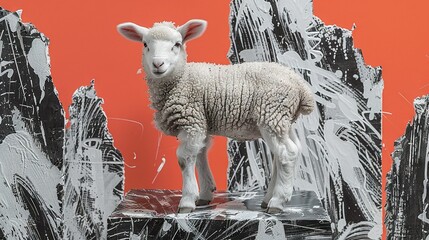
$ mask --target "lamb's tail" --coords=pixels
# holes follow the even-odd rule
[[[315,101],[313,95],[313,93],[307,84],[308,83],[304,83],[303,82],[302,87],[300,94],[300,105],[299,112],[304,115],[308,115],[309,114],[314,110],[315,106]]]

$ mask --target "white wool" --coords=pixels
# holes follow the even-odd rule
[[[258,62],[260,63],[246,63],[234,65],[219,65],[203,63],[188,63],[184,65],[184,70],[170,78],[154,79],[148,78],[152,105],[156,112],[155,121],[158,128],[166,134],[177,136],[181,129],[191,133],[195,131],[210,135],[219,135],[242,140],[249,140],[261,137],[259,126],[265,127],[271,132],[277,135],[282,136],[286,134],[291,124],[300,114],[300,104],[304,105],[313,106],[313,101],[310,91],[301,77],[292,70],[275,63]]]

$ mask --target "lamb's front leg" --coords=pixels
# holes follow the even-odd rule
[[[192,134],[185,131],[179,132],[178,138],[180,142],[179,146],[177,150],[177,155],[179,163],[182,173],[182,197],[179,206],[178,213],[189,213],[195,209],[195,202],[198,198],[198,189],[197,182],[195,174],[195,167],[197,156],[202,148],[204,147],[204,142],[205,136],[201,134]]]
[[[209,165],[207,156],[207,152],[210,146],[211,138],[207,136],[205,143],[205,145],[201,151],[198,155],[196,164],[198,172],[198,176],[200,189],[199,199],[196,203],[197,206],[208,205],[212,201],[213,197],[213,193],[216,189],[215,182]]]

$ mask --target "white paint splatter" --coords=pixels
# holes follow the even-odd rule
[[[343,72],[341,70],[337,70],[335,73],[335,74],[338,78],[342,78],[343,76]]]

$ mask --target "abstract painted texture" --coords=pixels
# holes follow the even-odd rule
[[[0,239],[102,239],[106,237],[107,217],[119,203],[123,194],[123,160],[119,151],[114,147],[112,138],[107,129],[106,117],[101,107],[102,99],[97,97],[93,86],[79,88],[73,96],[74,102],[70,109],[70,128],[65,127],[64,112],[51,78],[48,50],[49,40],[32,25],[21,23],[20,13],[13,13],[0,9],[0,16],[0,171]]]
[[[0,9],[0,16],[0,150],[0,230],[6,239],[60,239],[61,209],[61,173],[63,161],[64,126],[65,124],[63,110],[59,100],[50,75],[49,57],[47,53],[48,39],[31,24],[24,24],[20,22],[20,13],[13,13]]]
[[[103,100],[97,96],[92,82],[91,86],[79,88],[73,95],[73,102],[69,109],[70,115],[70,127],[66,131],[64,182],[63,214],[64,232],[64,237],[68,239],[106,239],[107,218],[121,201],[123,196],[124,163],[121,154],[113,145],[113,140],[107,128],[106,116],[101,107]]]
[[[259,207],[263,197],[263,192],[239,192],[234,193],[216,192],[214,198],[210,205],[198,207],[194,212],[187,214],[177,214],[178,206],[181,196],[181,191],[159,190],[133,190],[128,193],[124,200],[112,214],[108,221],[109,223],[108,239],[208,239],[213,240],[236,239],[273,239],[277,240],[290,239],[332,239],[332,235],[329,216],[322,206],[320,201],[314,192],[306,191],[295,192],[283,213],[272,215],[266,213]]]
[[[297,168],[296,189],[315,191],[322,200],[331,217],[333,231],[339,238],[354,237],[376,239],[380,238],[382,232],[381,207],[381,100],[383,85],[380,68],[373,68],[365,64],[360,50],[353,47],[352,32],[335,26],[325,26],[312,12],[312,1],[262,1],[234,0],[231,4],[231,47],[229,56],[232,63],[259,61],[274,61],[292,67],[309,82],[316,97],[318,109],[309,116],[301,117],[295,125],[303,146],[303,151]],[[267,146],[260,141],[243,143],[230,141],[228,153],[231,163],[228,174],[228,189],[232,191],[266,189],[272,157],[267,151]]]
[[[388,239],[426,239],[429,235],[429,198],[428,193],[429,187],[428,183],[429,157],[428,139],[429,129],[429,95],[418,98],[414,100],[415,116],[411,123],[407,125],[404,135],[395,142],[395,149],[392,154],[393,162],[392,168],[387,177],[388,179],[386,189],[387,200],[386,203],[386,217],[385,221]]]

